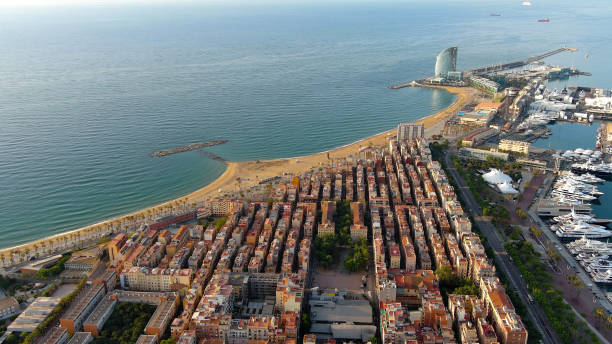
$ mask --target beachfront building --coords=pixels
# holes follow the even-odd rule
[[[207,202],[207,206],[210,210],[211,214],[215,216],[225,216],[233,214],[244,206],[243,202],[238,200],[230,199],[214,199]]]
[[[94,269],[100,261],[99,258],[101,257],[103,250],[103,246],[101,245],[99,246],[94,246],[94,247],[78,251],[73,253],[69,259],[65,262],[64,266],[66,270],[81,271],[90,271]]]
[[[408,140],[408,141],[413,140],[424,137],[424,124],[408,123],[399,123],[397,130],[397,136],[399,141]]]
[[[475,76],[470,76],[469,79],[470,85],[490,93],[495,94],[497,93],[500,88],[499,84],[496,82],[486,78]]]
[[[456,70],[456,64],[458,49],[457,47],[450,47],[445,49],[439,53],[436,59],[435,70],[435,78],[448,78],[448,73]]]

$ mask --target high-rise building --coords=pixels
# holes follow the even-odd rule
[[[456,70],[456,64],[458,47],[450,47],[445,49],[438,55],[436,59],[435,72],[435,77],[447,78],[449,72]]]
[[[414,140],[421,137],[424,137],[424,124],[408,123],[399,123],[397,131],[397,139],[400,141],[406,140],[409,141]]]

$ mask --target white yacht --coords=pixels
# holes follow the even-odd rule
[[[603,183],[605,180],[596,176],[592,174],[587,172],[587,173],[580,175],[575,175],[577,176],[576,179],[580,181],[592,184],[601,183]]]
[[[593,279],[594,282],[599,283],[604,283],[609,284],[607,283],[612,283],[612,269],[608,269],[606,270],[600,271],[592,275]]]
[[[583,237],[595,239],[598,238],[606,238],[612,236],[612,232],[607,230],[602,226],[590,224],[583,222],[578,222],[570,224],[556,225],[551,226],[551,229],[554,230],[556,235],[561,238],[579,238]]]
[[[609,255],[597,253],[584,253],[584,252],[577,255],[576,256],[576,260],[581,262],[581,264],[583,263],[585,264],[593,262],[597,260],[608,260],[609,256]]]
[[[577,181],[568,180],[560,179],[555,183],[554,188],[556,190],[563,190],[571,192],[588,194],[594,197],[600,197],[604,192],[599,191],[596,186],[590,184]]]
[[[586,271],[589,272],[597,272],[603,270],[607,270],[612,268],[612,261],[605,259],[597,259],[590,262],[585,262],[584,265]]]
[[[593,216],[584,214],[578,214],[574,211],[573,207],[571,211],[569,214],[561,215],[552,218],[552,221],[559,223],[577,222],[580,221],[588,223],[592,223],[595,219]]]
[[[566,246],[569,252],[574,255],[612,255],[612,243],[604,242],[596,240],[589,239],[583,236],[579,239],[569,243]]]
[[[590,202],[597,199],[597,197],[581,192],[574,188],[567,188],[563,189],[554,189],[551,193],[552,196],[559,197],[564,197],[569,200]]]
[[[596,176],[602,176],[609,177],[612,173],[612,164],[602,162],[599,164],[594,164],[591,159],[584,163],[575,163],[571,166],[573,171],[582,172],[588,172],[593,174]]]

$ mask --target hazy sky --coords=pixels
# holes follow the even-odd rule
[[[94,5],[92,6],[101,5],[113,5],[129,3],[139,3],[143,4],[148,3],[157,3],[170,2],[167,0],[0,0],[0,6],[11,7],[45,6],[74,5]],[[213,1],[211,0],[206,0],[206,2]]]
[[[67,6],[96,6],[146,4],[175,4],[179,3],[194,4],[285,4],[321,3],[339,2],[343,3],[374,2],[378,0],[0,0],[0,7],[44,7]],[[386,0],[383,2],[392,2],[397,1],[402,2],[406,2],[406,0]],[[453,0],[456,1],[466,1],[464,0]],[[454,1],[452,0],[443,0],[446,1]]]
[[[0,0],[0,7],[4,6],[5,7],[54,6],[68,5],[91,6],[119,5],[132,4],[140,4],[187,3],[215,3],[219,4],[226,3],[271,3],[304,2],[300,0],[287,0],[283,1],[279,0],[274,1],[266,0]],[[320,2],[317,0],[313,1],[316,2]]]

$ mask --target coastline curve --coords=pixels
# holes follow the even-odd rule
[[[43,256],[60,251],[72,248],[80,243],[98,240],[124,226],[134,225],[138,220],[145,221],[150,221],[164,211],[182,206],[198,204],[233,188],[238,182],[244,187],[256,184],[259,180],[279,175],[283,173],[300,173],[323,163],[330,159],[343,158],[353,153],[365,144],[372,145],[384,144],[387,137],[393,135],[397,129],[395,128],[328,150],[308,155],[275,159],[238,162],[226,161],[227,168],[217,179],[195,191],[174,199],[136,211],[72,230],[56,234],[26,243],[6,248],[0,249],[0,267],[9,266],[29,259],[29,252],[34,256]],[[428,86],[418,85],[422,87],[441,89],[457,96],[453,103],[443,110],[420,119],[415,122],[424,124],[428,136],[440,131],[445,119],[470,101],[479,92],[472,88],[447,87],[443,86]]]

